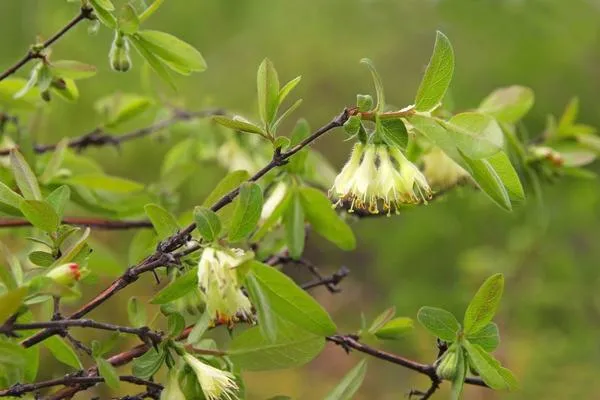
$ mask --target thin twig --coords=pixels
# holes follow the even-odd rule
[[[13,74],[30,61],[36,58],[41,58],[41,51],[49,47],[80,22],[86,19],[93,19],[93,8],[84,6],[80,10],[79,14],[77,15],[50,38],[40,45],[35,47],[35,50],[32,48],[19,60],[0,75],[0,81]]]
[[[337,293],[341,291],[337,286],[345,277],[347,277],[350,271],[346,267],[342,266],[340,269],[330,276],[326,277],[321,277],[309,282],[300,285],[301,289],[308,290],[320,286],[326,286],[331,293]]]
[[[128,221],[116,220],[107,220],[98,218],[78,217],[65,217],[62,221],[63,224],[91,227],[98,229],[109,230],[122,230],[144,228],[152,228],[152,222],[145,220],[132,220]],[[28,227],[32,225],[29,221],[23,219],[9,218],[0,218],[0,229],[7,228]]]

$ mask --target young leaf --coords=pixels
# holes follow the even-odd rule
[[[439,123],[447,129],[457,147],[470,158],[477,159],[488,157],[493,155],[501,151],[504,141],[504,136],[497,122],[489,115],[471,112],[467,112],[454,115],[448,122],[440,120]]]
[[[247,273],[245,277],[245,285],[252,303],[257,312],[258,326],[261,330],[263,336],[274,343],[277,338],[276,316],[272,310],[269,299],[262,286],[253,273]]]
[[[208,196],[205,200],[202,205],[204,207],[210,208],[222,197],[227,194],[231,191],[239,186],[244,181],[248,180],[249,176],[248,172],[244,170],[238,170],[232,172],[227,175],[222,179]]]
[[[83,368],[83,367],[77,355],[73,349],[67,344],[63,341],[65,340],[58,336],[52,336],[47,339],[42,342],[42,343],[52,354],[57,360],[69,366],[79,370]]]
[[[68,146],[69,140],[68,138],[63,138],[57,145],[40,178],[41,183],[48,184],[52,178],[56,175],[63,161],[65,154],[65,152]]]
[[[180,228],[175,217],[170,213],[166,210],[160,206],[156,204],[148,204],[143,207],[146,214],[150,220],[160,239],[165,238],[177,232]]]
[[[94,9],[94,13],[99,20],[106,26],[111,29],[117,29],[117,21],[110,11],[114,10],[114,6],[111,4],[109,0],[88,0]],[[110,7],[106,6],[110,3]]]
[[[165,62],[170,68],[179,73],[186,75],[194,71],[200,72],[206,70],[206,63],[199,51],[189,44],[174,36],[164,32],[148,30],[138,32],[133,36],[143,43],[144,47]]]
[[[492,116],[501,122],[512,124],[516,123],[526,115],[533,105],[534,101],[534,94],[531,88],[516,85],[512,86],[496,89],[485,98],[478,107],[478,112],[484,113]]]
[[[197,268],[192,268],[176,278],[167,286],[154,296],[150,303],[155,304],[164,304],[182,297],[192,290],[196,289],[198,287]]]
[[[351,400],[361,386],[365,376],[367,368],[366,360],[364,358],[351,370],[347,373],[339,384],[326,396],[324,400]]]
[[[25,199],[42,200],[42,197],[38,183],[35,175],[19,151],[13,149],[10,153],[10,160],[11,166],[17,185]]]
[[[277,73],[272,62],[266,57],[259,66],[257,74],[257,89],[258,97],[259,113],[265,127],[270,126],[276,115],[279,104],[279,81]]]
[[[498,205],[502,208],[508,211],[512,211],[512,206],[509,195],[499,176],[490,163],[490,162],[485,159],[472,159],[465,155],[463,155],[463,159],[470,171],[471,176],[482,190]]]
[[[131,35],[138,31],[140,23],[140,21],[135,10],[131,4],[125,4],[122,9],[121,14],[118,19],[118,27],[120,31],[127,35]]]
[[[466,337],[472,344],[476,344],[482,347],[485,351],[490,352],[494,351],[497,347],[499,345],[500,339],[498,327],[495,323],[490,322],[483,328],[477,332],[473,334],[466,335]]]
[[[450,42],[444,34],[438,31],[436,35],[436,39],[432,55],[423,78],[418,89],[415,100],[415,107],[416,111],[427,112],[433,110],[441,103],[450,84],[452,78],[454,67],[454,53]]]
[[[387,323],[392,320],[396,313],[396,307],[392,306],[385,310],[374,319],[371,325],[368,330],[369,333],[373,334]]]
[[[130,41],[139,54],[143,57],[150,66],[159,76],[162,79],[169,84],[170,87],[175,90],[176,88],[173,78],[169,72],[165,67],[162,60],[153,53],[148,47],[147,42],[140,38],[137,33],[129,37]]]
[[[365,64],[369,69],[372,75],[376,91],[377,103],[375,108],[378,113],[384,112],[385,106],[385,98],[383,86],[382,81],[372,61],[367,58],[360,59],[360,63]]]
[[[117,193],[130,193],[143,190],[144,186],[143,184],[123,178],[99,174],[81,174],[72,177],[66,180],[66,183],[91,189],[100,190]]]
[[[408,133],[406,127],[401,119],[380,119],[378,116],[376,119],[376,130],[386,143],[391,146],[397,146],[403,149],[405,149],[408,143]]]
[[[504,278],[501,273],[493,275],[484,282],[471,301],[465,313],[464,320],[464,331],[466,335],[471,335],[480,331],[491,321],[495,314],[503,292],[504,284]]]
[[[198,206],[194,208],[194,219],[196,223],[198,231],[203,238],[210,242],[217,240],[221,231],[221,223],[219,217],[216,213],[209,209],[205,207],[200,207]]]
[[[452,342],[456,341],[457,335],[460,329],[460,325],[454,316],[454,315],[447,311],[439,308],[425,306],[421,308],[418,312],[417,318],[420,323],[433,334],[442,340],[448,342]]]
[[[290,195],[290,203],[283,215],[283,223],[285,227],[286,239],[289,255],[294,259],[299,259],[303,253],[305,241],[305,232],[304,211],[301,202],[300,196],[297,191],[293,191]]]
[[[222,116],[213,116],[213,121],[225,127],[244,132],[253,133],[257,134],[261,136],[266,137],[266,133],[259,127],[253,124],[243,120],[239,119],[232,119]]]
[[[490,354],[484,350],[480,345],[470,343],[467,339],[463,344],[468,356],[469,362],[473,368],[477,371],[486,384],[492,388],[497,390],[506,389],[513,389],[515,385],[516,380],[508,370],[501,367],[500,363]]]
[[[211,317],[211,313],[205,311],[198,320],[194,326],[188,337],[187,342],[189,344],[194,344],[199,342],[206,331],[209,327],[212,321]]]
[[[287,109],[282,113],[272,125],[271,130],[272,132],[276,132],[280,124],[290,115],[301,105],[303,100],[302,99],[298,99]]]
[[[456,374],[452,382],[450,400],[460,400],[461,396],[464,385],[467,372],[467,359],[464,350],[462,346],[457,346],[456,352],[457,358],[457,365]]]
[[[146,325],[147,321],[147,316],[145,308],[136,297],[131,297],[128,302],[127,307],[128,317],[130,324],[134,327],[141,327]]]
[[[34,264],[43,267],[49,267],[54,262],[54,258],[51,253],[46,252],[42,251],[32,251],[28,256],[29,261]]]
[[[5,321],[13,314],[19,309],[28,292],[27,287],[20,287],[13,290],[7,291],[1,294],[0,295],[0,321]],[[5,268],[3,264],[0,268]]]
[[[337,214],[332,208],[329,199],[320,191],[316,189],[308,187],[303,187],[299,189],[302,205],[307,219],[311,224],[313,230],[335,244],[343,250],[351,250],[355,248],[356,242],[353,232],[350,228]]]
[[[0,203],[15,209],[15,212],[20,213],[18,210],[23,199],[24,198],[12,190],[2,182],[0,182]]]
[[[168,315],[167,324],[168,328],[167,329],[167,333],[169,337],[174,338],[181,334],[185,327],[185,318],[181,314],[177,313],[173,313]]]
[[[61,60],[57,61],[53,61],[50,65],[52,72],[55,77],[73,79],[73,80],[84,79],[92,77],[96,74],[97,70],[95,66],[87,64],[72,60]]]
[[[511,199],[520,200],[525,199],[525,193],[519,177],[509,158],[505,152],[499,152],[494,155],[486,159],[497,174],[500,179],[507,190]]]
[[[36,227],[46,232],[51,233],[56,231],[60,223],[60,219],[52,205],[46,201],[30,200],[23,200],[20,206],[20,210],[29,222]]]
[[[159,349],[151,348],[145,353],[141,356],[133,360],[132,369],[133,375],[143,379],[148,379],[152,377],[160,368],[165,360],[166,354],[162,345],[157,348]]]
[[[104,380],[107,385],[112,389],[118,389],[120,384],[119,376],[115,368],[109,362],[102,358],[96,358],[95,360],[97,365],[99,374]]]
[[[389,321],[380,328],[374,332],[375,336],[380,339],[387,340],[398,340],[412,330],[414,326],[413,319],[406,317],[398,317]]]
[[[161,6],[164,1],[165,0],[155,0],[152,4],[145,9],[139,16],[140,23],[141,22],[143,22],[148,18]]]
[[[241,185],[237,204],[234,211],[230,226],[230,230],[228,236],[229,242],[236,242],[245,238],[255,227],[260,217],[263,204],[263,195],[260,186],[253,182],[246,182]]]
[[[252,276],[260,287],[265,295],[272,310],[272,312],[303,329],[314,334],[326,336],[335,333],[336,327],[330,316],[317,301],[300,288],[288,277],[276,269],[256,261],[250,262],[250,271],[247,273]]]

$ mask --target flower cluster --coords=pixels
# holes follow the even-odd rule
[[[389,215],[391,211],[397,212],[401,204],[416,204],[426,202],[431,198],[432,191],[424,175],[398,148],[384,144],[369,144],[357,143],[354,147],[350,159],[336,178],[329,194],[337,200],[336,205],[348,204],[350,213],[356,209],[374,214],[384,211]]]
[[[242,315],[248,318],[252,317],[251,303],[241,290],[236,271],[236,267],[253,257],[251,253],[246,253],[240,249],[223,249],[211,247],[206,247],[203,252],[198,267],[198,283],[202,297],[206,305],[206,312],[210,313],[212,318],[227,321],[233,320],[236,315]]]

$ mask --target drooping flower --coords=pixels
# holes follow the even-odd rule
[[[396,211],[403,204],[414,204],[424,202],[431,197],[431,190],[426,178],[417,167],[404,156],[400,149],[384,144],[367,144],[357,143],[354,147],[350,159],[336,178],[330,193],[337,200],[337,204],[348,204],[350,213],[356,209],[375,214],[381,211],[389,212]]]
[[[439,189],[443,189],[451,187],[470,177],[469,173],[452,159],[444,152],[439,147],[435,147],[423,156],[424,168],[424,173],[427,179],[434,188]]]
[[[236,314],[251,318],[252,314],[250,301],[241,290],[236,271],[237,267],[252,257],[252,253],[246,253],[240,249],[222,249],[207,247],[203,252],[199,263],[197,275],[199,288],[207,309],[213,318],[228,321],[235,319]]]
[[[198,381],[207,400],[216,400],[220,399],[233,400],[238,399],[237,392],[239,388],[233,376],[230,372],[224,371],[204,363],[187,352],[183,357],[185,361],[193,370],[197,377]]]
[[[46,273],[46,277],[51,279],[57,283],[66,286],[70,286],[76,283],[80,279],[82,275],[82,271],[77,263],[68,263],[55,267]]]

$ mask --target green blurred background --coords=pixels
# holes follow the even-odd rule
[[[457,110],[472,108],[494,88],[514,84],[530,86],[536,93],[536,104],[524,121],[532,134],[542,131],[547,113],[559,114],[571,96],[579,95],[582,105],[581,121],[600,127],[600,109],[595,98],[600,90],[600,1],[565,0],[417,0],[195,1],[169,0],[144,26],[167,31],[193,44],[203,53],[209,66],[206,72],[178,79],[179,93],[164,92],[194,110],[211,104],[255,117],[255,69],[266,55],[278,68],[281,81],[303,75],[298,94],[305,101],[295,116],[305,116],[313,127],[322,125],[346,105],[353,105],[357,93],[372,92],[370,75],[357,61],[364,56],[374,60],[383,78],[389,101],[399,106],[410,104],[429,56],[437,28],[447,34],[455,47],[456,65],[451,94]],[[414,317],[420,305],[442,306],[460,315],[482,280],[493,272],[505,272],[507,289],[497,318],[503,341],[496,355],[518,375],[522,389],[511,394],[467,387],[466,399],[599,399],[600,319],[600,192],[597,180],[566,180],[544,188],[544,208],[532,202],[518,206],[511,215],[499,209],[483,195],[465,188],[425,207],[415,208],[397,217],[364,219],[352,225],[360,241],[356,252],[344,253],[311,237],[306,255],[329,274],[343,264],[351,268],[351,277],[342,283],[343,293],[335,296],[320,288],[313,293],[334,316],[342,333],[359,329],[361,312],[371,319],[388,306],[396,305],[399,315]],[[75,59],[99,66],[98,76],[80,83],[81,98],[76,105],[55,101],[35,135],[38,143],[54,142],[65,136],[78,136],[99,123],[93,109],[94,100],[117,91],[143,92],[140,78],[141,60],[134,54],[134,69],[125,75],[110,70],[107,56],[112,36],[106,28],[91,37],[81,25],[52,47],[54,59]],[[262,399],[285,393],[297,399],[320,399],[359,359],[359,354],[346,355],[341,349],[330,345],[321,356],[305,368],[269,373],[247,373],[248,399]],[[76,6],[61,0],[0,1],[1,70],[18,59],[37,34],[48,37],[76,13]],[[163,154],[177,141],[149,139],[125,144],[120,153],[111,149],[92,149],[88,151],[110,173],[150,183],[157,179]],[[401,399],[411,388],[426,389],[429,380],[399,367],[373,359],[357,399]],[[423,362],[433,362],[436,351],[434,338],[417,326],[414,333],[396,343],[375,344]],[[213,183],[226,172],[213,165],[202,165],[183,191],[182,212],[201,202]],[[100,319],[127,319],[124,299],[133,294],[147,300],[155,290],[150,278],[141,280],[90,316]],[[104,253],[105,261],[124,268],[130,233],[93,232],[97,244],[116,251]],[[339,132],[325,137],[315,145],[337,167],[345,161],[350,146]],[[46,358],[40,377],[48,378],[64,372]],[[107,276],[85,291],[89,297],[111,280]],[[103,399],[111,396],[104,388],[96,390]],[[444,398],[445,386],[435,398]]]

